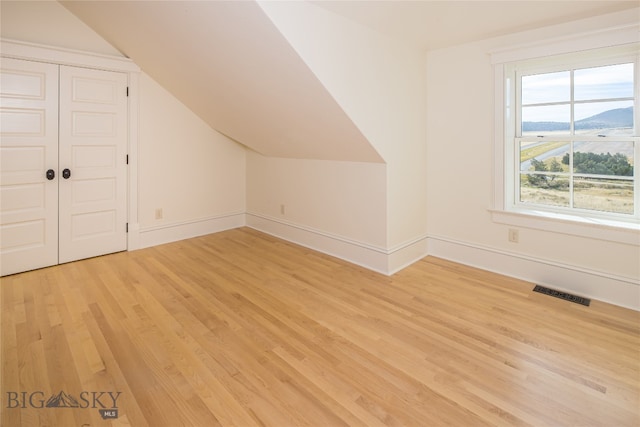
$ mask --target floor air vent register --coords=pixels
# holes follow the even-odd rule
[[[586,306],[589,306],[591,301],[590,299],[578,296],[548,288],[540,285],[536,285],[533,290],[533,291],[551,296]]]

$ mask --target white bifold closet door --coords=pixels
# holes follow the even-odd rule
[[[126,192],[127,106],[126,93],[127,75],[120,73],[2,58],[0,77],[0,274],[5,275],[119,251],[126,249],[127,196]]]

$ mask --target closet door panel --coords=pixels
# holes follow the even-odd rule
[[[56,264],[58,257],[58,65],[4,58],[0,58],[0,275],[6,275]]]
[[[61,171],[60,190],[60,263],[126,250],[127,174],[126,154],[127,144],[127,75],[121,73],[60,66],[60,167]]]
[[[126,199],[127,167],[126,163],[127,133],[127,103],[126,94],[127,74],[62,66],[60,70],[60,165],[61,172],[60,191],[60,263],[119,251],[126,250]]]

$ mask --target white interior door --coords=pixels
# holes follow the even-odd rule
[[[59,179],[59,263],[126,250],[127,194],[127,168],[126,164],[127,148],[127,75],[122,73],[61,66],[60,70]]]
[[[58,65],[0,58],[0,274],[5,275],[56,264],[58,260]],[[46,178],[48,169],[55,175]]]

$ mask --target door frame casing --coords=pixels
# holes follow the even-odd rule
[[[94,53],[9,39],[0,38],[0,51],[2,57],[49,63],[59,65],[64,65],[125,73],[127,77],[128,92],[127,119],[128,123],[127,140],[128,163],[127,184],[127,214],[128,220],[127,251],[140,248],[139,237],[138,204],[138,137],[139,77],[141,70],[133,61],[128,58]]]

